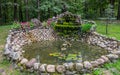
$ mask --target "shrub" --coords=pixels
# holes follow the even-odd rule
[[[14,29],[19,29],[21,27],[19,22],[13,22],[13,24],[11,28]]]
[[[29,22],[30,24],[30,28],[33,28],[34,27],[34,23],[33,22]]]
[[[89,32],[92,26],[91,24],[87,23],[85,24],[83,24],[81,28],[81,30],[83,33],[88,32]]]

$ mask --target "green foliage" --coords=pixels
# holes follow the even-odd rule
[[[102,75],[102,71],[100,69],[96,69],[98,70],[93,71],[93,75]]]
[[[51,22],[50,26],[54,27],[56,24],[55,22]]]
[[[84,33],[87,32],[89,32],[91,27],[92,27],[92,25],[88,23],[84,24],[83,23],[81,31]]]
[[[13,25],[10,27],[13,29],[19,29],[21,27],[19,22],[13,22]]]
[[[47,22],[44,21],[42,24],[45,28],[46,27],[48,26],[47,23]]]
[[[30,28],[33,28],[34,27],[34,23],[30,22],[29,21],[30,25]]]
[[[79,31],[80,26],[76,26],[68,25],[55,25],[54,30],[55,28],[55,31],[59,32],[60,35],[65,36],[65,35],[74,36],[76,33],[77,35],[78,29]]]

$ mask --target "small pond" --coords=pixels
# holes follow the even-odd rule
[[[65,45],[64,43],[66,42],[62,41],[41,41],[39,42],[32,43],[28,45],[25,45],[23,48],[24,52],[25,50],[24,57],[25,57],[29,59],[34,58],[38,56],[40,56],[40,61],[41,63],[54,64],[61,64],[67,62],[78,62],[87,61],[85,60],[90,61],[95,60],[95,59],[100,57],[102,55],[106,55],[108,53],[107,50],[102,49],[102,48],[90,45],[86,43],[75,41],[69,41],[69,44],[71,44],[67,46],[65,50],[64,49],[63,45]],[[63,47],[63,51],[62,49]]]

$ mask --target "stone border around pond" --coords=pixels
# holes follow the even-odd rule
[[[63,65],[59,65],[43,64],[39,63],[36,58],[31,58],[33,59],[29,60],[26,58],[24,58],[22,54],[25,52],[22,50],[22,46],[25,46],[23,45],[28,44],[35,41],[46,40],[56,40],[56,37],[52,36],[51,35],[53,31],[50,29],[41,29],[37,28],[29,31],[31,34],[29,35],[32,35],[32,39],[26,36],[28,33],[21,31],[10,31],[10,33],[7,38],[7,41],[5,47],[4,54],[7,58],[12,60],[19,61],[19,64],[24,65],[25,65],[27,69],[31,72],[32,71],[39,71],[41,73],[52,73],[56,72],[61,73],[69,73],[73,72],[71,73],[83,72],[87,71],[92,70],[92,69],[102,65],[105,63],[118,59],[120,55],[120,41],[117,40],[113,38],[109,38],[103,35],[99,34],[95,32],[89,33],[91,34],[87,36],[87,39],[86,38],[83,40],[87,40],[87,41],[89,44],[96,45],[105,49],[109,51],[111,53],[107,55],[103,55],[99,58],[93,61],[85,61],[81,63],[64,63]],[[46,35],[47,37],[47,38],[45,37]],[[47,34],[44,34],[45,33]]]

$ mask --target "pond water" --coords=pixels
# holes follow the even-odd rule
[[[25,50],[24,57],[25,57],[29,59],[34,58],[38,56],[40,56],[40,61],[41,63],[54,64],[61,64],[65,62],[80,62],[88,60],[87,61],[95,60],[95,59],[100,57],[102,55],[106,55],[108,53],[107,50],[102,49],[102,48],[90,45],[89,45],[86,43],[75,41],[69,41],[69,44],[71,45],[66,46],[65,50],[61,50],[63,49],[62,48],[64,49],[64,47],[62,46],[66,45],[64,41],[42,41],[38,42],[32,43],[28,45],[25,45],[23,48],[24,52]]]

